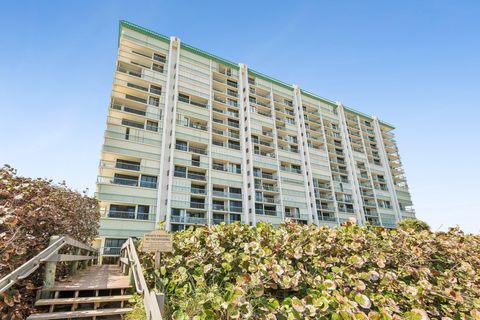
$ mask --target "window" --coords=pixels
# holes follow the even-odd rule
[[[116,168],[123,169],[139,171],[140,169],[140,162],[125,160],[121,159],[117,159],[116,162]]]
[[[174,172],[174,176],[177,177],[187,178],[186,177],[186,168],[181,166],[175,166]]]
[[[231,200],[230,203],[230,211],[239,212],[243,211],[242,210],[242,202],[240,201],[235,201]]]
[[[241,172],[241,166],[240,164],[230,163],[228,165],[229,168],[228,171],[234,173],[240,174]]]
[[[212,168],[215,170],[225,171],[224,165],[223,163],[213,162],[212,164]]]
[[[177,216],[178,218],[181,214],[181,209],[172,208],[171,211],[171,215],[173,216]]]
[[[144,129],[144,124],[139,122],[134,121],[126,119],[122,119],[122,125],[133,127],[137,128]]]
[[[138,205],[137,210],[137,219],[142,220],[149,220],[149,206],[145,205]]]
[[[190,97],[187,95],[186,95],[179,93],[178,98],[178,100],[183,102],[190,103]]]
[[[103,251],[103,255],[119,255],[122,246],[125,242],[128,239],[118,239],[106,238],[105,241]]]
[[[110,208],[108,213],[108,217],[117,218],[130,219],[134,219],[135,217],[135,206],[118,205],[112,204],[111,203]]]
[[[240,150],[240,143],[236,141],[230,140],[228,140],[228,146],[231,150],[232,149]]]
[[[227,84],[234,87],[237,87],[237,82],[227,79]]]
[[[127,175],[121,174],[115,174],[114,176],[113,183],[115,184],[131,186],[137,186],[138,184],[138,177],[134,176]]]
[[[161,95],[162,91],[162,88],[158,86],[154,85],[150,85],[150,92],[156,94]]]
[[[158,97],[151,97],[150,95],[149,100],[149,105],[158,106],[159,106],[159,101],[160,101]]]
[[[158,122],[154,121],[147,120],[146,129],[148,130],[157,132],[158,130]]]
[[[165,63],[166,61],[166,57],[163,55],[159,55],[161,54],[154,53],[153,55],[153,59],[160,62]]]
[[[187,142],[185,141],[180,140],[176,140],[176,148],[177,150],[188,151],[188,149]]]
[[[157,186],[157,178],[156,176],[142,175],[141,178],[140,185],[141,187],[152,188],[156,188]]]
[[[154,63],[153,62],[152,69],[152,70],[162,73],[164,72],[164,67],[161,65]]]

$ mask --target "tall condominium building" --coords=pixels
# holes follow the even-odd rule
[[[117,61],[102,150],[96,194],[101,203],[102,213],[100,233],[102,245],[114,251],[121,239],[131,236],[138,237],[154,229],[159,221],[165,221],[168,230],[179,230],[191,225],[229,223],[236,221],[252,225],[261,220],[277,224],[288,218],[307,223],[337,225],[353,216],[359,223],[394,227],[399,220],[415,215],[394,137],[392,125],[306,91],[295,85],[286,84],[248,68],[245,64],[237,64],[182,43],[178,37],[167,37],[122,20],[120,24]]]

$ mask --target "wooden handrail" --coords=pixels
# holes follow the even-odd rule
[[[1,279],[0,280],[0,294],[6,291],[18,281],[26,278],[36,270],[39,268],[42,263],[49,263],[55,265],[56,262],[67,261],[74,261],[75,264],[78,261],[85,261],[95,259],[98,253],[97,250],[90,246],[74,239],[69,236],[63,235],[65,236],[53,236],[51,237],[49,246],[32,258],[10,273]],[[65,246],[71,246],[77,248],[77,252],[85,250],[94,254],[92,255],[77,255],[58,254],[58,251]],[[50,272],[49,279],[45,279],[45,282],[51,283],[52,272]],[[76,266],[70,270],[74,272],[76,271]],[[54,282],[55,272],[53,269],[53,280]]]
[[[132,238],[130,238],[121,246],[120,261],[122,265],[122,270],[127,271],[133,276],[133,280],[136,292],[143,296],[145,312],[148,320],[162,320],[160,300],[163,298],[163,294],[152,292],[148,288],[143,272]]]

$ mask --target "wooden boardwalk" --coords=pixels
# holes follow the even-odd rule
[[[129,277],[122,274],[120,267],[116,265],[95,265],[79,271],[78,273],[62,282],[58,281],[55,284],[53,288],[47,289],[42,289],[45,291],[71,291],[92,290],[115,289],[119,289],[130,288]]]

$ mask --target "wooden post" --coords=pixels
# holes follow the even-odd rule
[[[43,284],[43,288],[46,289],[50,289],[54,287],[55,282],[56,266],[56,262],[46,262],[45,267],[45,271]],[[59,236],[51,236],[50,238],[49,245],[51,245],[59,239]],[[46,292],[42,292],[41,298],[49,298],[51,292],[47,291]]]
[[[135,279],[133,273],[133,268],[129,267],[131,268],[128,268],[129,284],[133,286],[134,288],[135,284]]]
[[[78,268],[78,261],[73,261],[71,264],[70,269],[70,273],[71,275],[75,274]],[[74,255],[80,255],[81,253],[81,248],[76,248]]]
[[[89,260],[85,260],[81,262],[82,268],[83,269],[87,268]],[[91,255],[91,252],[89,251],[87,251],[86,255],[89,256]]]
[[[160,268],[160,261],[161,255],[160,251],[156,251],[155,254],[155,268],[158,269]]]

